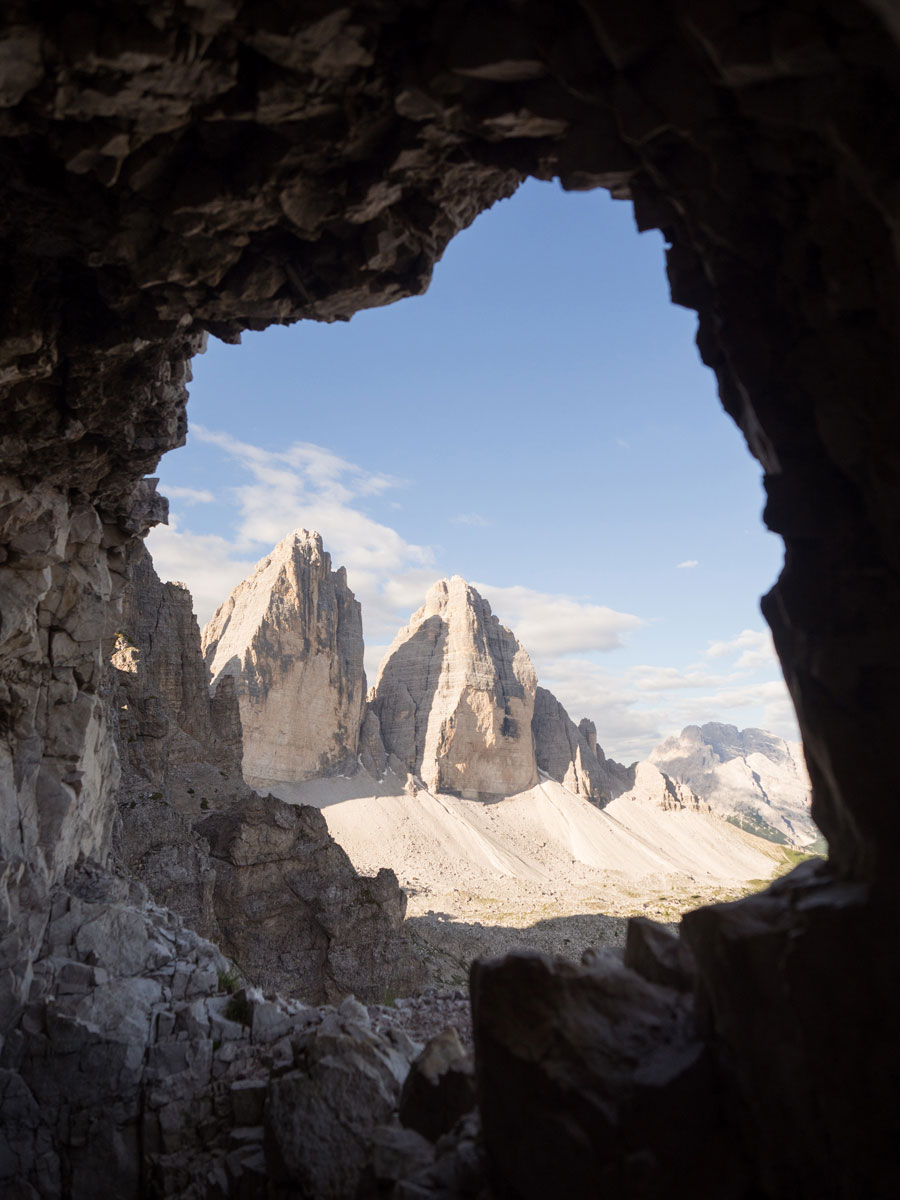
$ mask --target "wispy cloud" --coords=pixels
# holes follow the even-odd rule
[[[778,662],[771,633],[767,630],[757,631],[746,629],[731,640],[712,642],[705,652],[705,657],[715,659],[735,657],[734,669],[738,671],[755,671],[762,667],[777,666]]]
[[[167,485],[163,493],[170,499],[180,501],[188,505],[192,505],[200,503],[215,503],[215,494],[208,489],[197,489],[175,485]]]
[[[737,672],[721,675],[703,675],[691,669],[683,672],[671,667],[635,667],[622,672],[611,672],[605,665],[588,659],[568,657],[543,661],[539,672],[542,684],[552,690],[576,722],[583,716],[590,716],[597,724],[598,739],[610,756],[626,762],[646,757],[652,748],[687,725],[722,719],[740,725],[759,725],[791,741],[799,738],[794,710],[786,686],[781,678],[748,681]]]
[[[451,524],[463,526],[482,527],[487,527],[491,524],[487,519],[477,512],[471,512],[467,513],[461,513],[449,518]]]
[[[299,442],[274,452],[200,425],[193,425],[191,436],[217,449],[232,462],[233,485],[222,490],[221,500],[233,508],[232,539],[194,534],[176,510],[169,527],[154,529],[147,542],[162,577],[183,579],[192,590],[199,622],[203,624],[257,559],[294,528],[319,531],[336,564],[347,566],[349,583],[362,602],[368,641],[390,640],[397,627],[396,603],[385,587],[401,588],[408,575],[420,586],[424,575],[431,583],[435,577],[433,548],[408,542],[396,530],[374,519],[365,510],[366,501],[404,483],[387,474],[368,471],[320,446]],[[178,489],[162,487],[174,500]]]
[[[486,597],[503,623],[510,627],[533,656],[547,654],[584,654],[591,651],[609,651],[623,646],[626,634],[643,626],[646,622],[637,615],[624,613],[565,594],[546,593],[522,586],[497,587],[488,583],[473,582],[473,586]]]
[[[688,559],[690,560],[685,560],[676,564],[677,569],[690,569],[695,568],[699,565],[699,561],[694,559]]]

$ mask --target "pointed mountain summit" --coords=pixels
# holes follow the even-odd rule
[[[319,534],[301,529],[287,535],[233,592],[202,631],[203,650],[214,692],[223,676],[233,676],[240,709],[244,743],[243,774],[248,783],[259,788],[275,781],[291,782],[339,772],[355,764],[366,687],[360,605],[348,587],[345,568],[334,571]]]
[[[531,787],[538,781],[532,732],[536,679],[531,659],[512,633],[493,615],[489,603],[460,576],[434,583],[424,603],[395,638],[382,663],[370,710],[378,719],[385,750],[431,790],[473,796],[480,793],[511,795]]]

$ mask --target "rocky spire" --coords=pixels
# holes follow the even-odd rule
[[[586,719],[576,726],[560,702],[545,688],[537,687],[532,727],[538,768],[574,793],[602,806],[612,799],[605,758],[597,743],[595,725]]]
[[[536,678],[529,656],[511,632],[493,615],[489,603],[460,576],[436,582],[406,628],[399,632],[382,663],[371,709],[380,721],[384,747],[432,791],[450,791],[472,796],[482,793],[509,795],[528,788],[538,781],[532,732]]]
[[[344,568],[334,571],[319,534],[299,529],[285,537],[236,589],[203,630],[203,650],[215,692],[224,676],[232,676],[240,707],[244,744],[243,773],[248,782],[257,787],[276,781],[291,782],[341,771],[355,762],[366,687],[360,606],[349,589]]]

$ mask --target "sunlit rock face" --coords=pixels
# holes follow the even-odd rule
[[[651,753],[650,760],[675,780],[690,787],[716,812],[751,832],[775,841],[807,845],[819,836],[810,814],[809,804],[810,786],[801,744],[785,740],[759,729],[740,730],[730,725],[708,723],[702,726],[687,726],[678,736],[667,739]]]
[[[371,706],[379,718],[384,747],[431,791],[450,791],[466,795],[513,794],[533,786],[538,780],[531,726],[534,711],[536,676],[527,652],[493,614],[489,604],[460,576],[436,582],[406,628],[400,631],[384,657]]]
[[[365,692],[361,608],[348,587],[344,568],[334,571],[319,534],[301,530],[288,535],[231,594],[202,632],[203,648],[214,694],[224,679],[232,676],[240,707],[244,746],[243,773],[249,783],[263,787],[267,781],[298,781],[355,767]]]

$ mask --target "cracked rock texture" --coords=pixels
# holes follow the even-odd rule
[[[294,782],[355,768],[366,687],[360,606],[347,585],[345,568],[334,571],[319,534],[300,529],[284,538],[223,603],[203,630],[202,645],[215,696],[232,682],[240,705],[244,749],[243,774],[249,784],[260,787],[276,782]]]
[[[538,782],[531,726],[535,702],[536,678],[530,658],[511,632],[493,614],[489,604],[460,576],[433,584],[424,603],[390,645],[382,663],[371,706],[379,721],[384,747],[431,791],[447,791],[474,797],[480,793],[513,795]]]
[[[89,864],[53,892],[50,916],[23,1018],[0,1052],[0,1188],[6,1196],[39,1197],[162,1195],[197,1200],[216,1195],[341,1197],[355,1193],[382,1123],[392,1120],[409,1063],[422,1048],[395,1022],[376,1034],[366,1008],[351,998],[337,1009],[317,1008],[235,986],[228,962],[214,946],[183,926],[179,918],[149,901],[142,887]],[[406,1151],[394,1155],[395,1178],[411,1176],[433,1160]]]
[[[351,992],[367,1001],[418,990],[428,980],[402,931],[407,901],[392,871],[382,870],[374,879],[359,876],[344,851],[330,838],[323,815],[315,808],[293,805],[253,792],[241,779],[241,726],[230,675],[221,680],[215,696],[210,699],[198,628],[189,592],[179,584],[161,583],[143,546],[132,552],[124,603],[124,630],[113,658],[116,680],[114,696],[124,774],[113,843],[118,863],[147,886],[156,902],[172,907],[193,929],[217,941],[250,982],[315,1003],[339,1000]]]
[[[154,0],[80,7],[14,0],[0,14],[0,229],[4,258],[0,360],[0,1022],[6,1054],[35,1036],[33,1061],[52,1078],[84,1051],[81,1026],[52,1016],[34,1032],[24,1011],[61,886],[76,861],[109,857],[118,771],[106,681],[129,545],[166,514],[145,477],[184,436],[189,361],[209,332],[225,337],[306,316],[329,320],[422,291],[449,238],[525,176],[558,177],[565,188],[603,186],[633,203],[638,228],[663,231],[672,300],[699,312],[698,349],[716,375],[721,398],[765,471],[767,525],[785,539],[785,568],[763,605],[798,713],[813,791],[813,817],[828,839],[832,863],[814,887],[795,881],[750,902],[698,914],[685,924],[697,962],[699,1028],[740,1119],[747,1192],[771,1200],[898,1195],[896,1053],[898,804],[893,803],[900,655],[900,409],[900,198],[895,171],[900,119],[900,22],[889,0],[594,0],[285,5],[239,0],[178,4]],[[156,1125],[142,1138],[114,1133],[89,1096],[61,1114],[14,1077],[2,1096],[18,1098],[17,1143],[37,1149],[3,1158],[33,1191],[51,1196],[57,1155],[69,1195],[96,1196],[110,1179],[124,1196],[157,1155]],[[650,1195],[672,1140],[697,1132],[690,1103],[668,1106],[670,1141],[638,1146],[628,1179],[645,1163]],[[131,1058],[120,1067],[112,1021],[86,1031],[132,1109]],[[554,1124],[561,1162],[577,1151],[604,1171],[576,1103],[571,1143]],[[502,1122],[485,1121],[487,1151],[499,1176],[511,1160]],[[172,1144],[194,1132],[191,1092],[165,1128]],[[485,1112],[511,1090],[509,1077],[479,1083]],[[189,1194],[177,1170],[154,1187],[165,1195]],[[102,1071],[76,1080],[109,1104]],[[600,1070],[582,1086],[608,1104]],[[722,1195],[686,1176],[687,1196]],[[513,1091],[527,1105],[531,1066]],[[660,1194],[677,1195],[681,1175],[673,1170]]]

